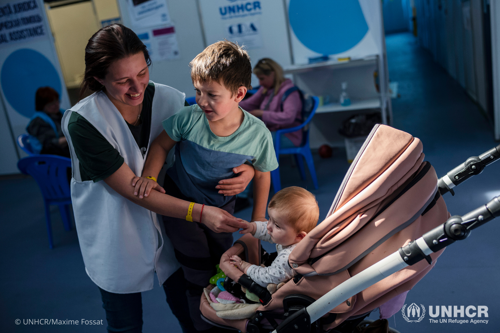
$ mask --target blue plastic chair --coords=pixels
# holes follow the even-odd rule
[[[53,242],[51,225],[50,210],[50,205],[58,205],[64,227],[67,231],[71,230],[70,212],[69,207],[71,200],[70,189],[67,177],[67,169],[71,167],[71,159],[53,155],[36,155],[23,158],[18,161],[17,166],[22,173],[30,175],[35,179],[42,193],[44,199],[46,222],[50,248],[53,249]]]
[[[275,138],[274,145],[278,161],[280,155],[290,154],[294,154],[302,180],[305,180],[306,176],[305,171],[304,164],[301,156],[304,157],[313,181],[314,187],[316,189],[318,188],[318,184],[309,141],[309,125],[319,105],[319,98],[313,95],[314,105],[306,120],[301,125],[291,128],[277,130]],[[299,147],[280,149],[281,135],[288,133],[297,131],[298,130],[303,130],[303,137],[301,145]],[[271,179],[274,190],[277,192],[281,189],[281,184],[279,170],[279,168],[271,172]]]
[[[191,96],[193,97],[186,97],[186,101],[189,105],[193,105],[197,103],[196,102],[195,96]]]
[[[22,134],[18,136],[17,141],[18,146],[25,152],[30,156],[36,155],[33,151],[29,141],[29,135],[25,134]]]

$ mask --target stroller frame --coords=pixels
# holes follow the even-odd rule
[[[427,232],[422,236],[343,282],[316,300],[308,296],[302,295],[289,295],[283,300],[284,314],[276,315],[259,311],[249,319],[246,328],[246,332],[324,332],[323,326],[326,322],[333,322],[330,317],[335,316],[325,317],[329,312],[355,295],[396,272],[413,265],[425,259],[430,265],[432,261],[430,254],[438,252],[457,241],[467,238],[471,230],[476,228],[500,216],[500,196],[494,198],[486,204],[462,216],[452,216],[444,223]],[[453,188],[474,175],[481,173],[486,166],[500,159],[500,145],[478,156],[473,156],[438,180],[436,196],[450,192],[454,195]],[[265,304],[271,297],[265,288],[259,286],[244,275],[239,282],[262,299],[261,303]],[[371,312],[348,319],[333,330],[338,329],[351,321],[358,323]],[[262,328],[262,319],[266,319],[275,330]],[[237,330],[236,328],[214,324],[220,327]],[[278,325],[275,319],[285,319]],[[246,250],[246,246],[240,242]],[[214,323],[205,318],[209,322]]]

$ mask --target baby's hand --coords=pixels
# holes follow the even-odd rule
[[[246,227],[242,228],[243,229],[239,231],[240,234],[244,234],[251,233],[253,235],[255,234],[256,228],[256,224],[253,222],[246,222]]]
[[[247,268],[251,266],[251,264],[247,262],[242,260],[239,256],[235,255],[234,255],[230,257],[230,263],[234,265],[238,268],[244,273],[246,273]]]
[[[155,181],[154,180],[143,177],[134,177],[132,180],[132,185],[134,188],[134,195],[139,196],[139,198],[148,197],[152,189],[153,190],[154,189],[162,193],[166,193],[164,189]]]
[[[243,261],[242,260],[239,256],[235,255],[234,255],[230,257],[230,263],[234,264],[236,267],[240,268]]]

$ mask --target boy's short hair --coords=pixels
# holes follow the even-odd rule
[[[230,41],[224,40],[215,43],[207,47],[190,62],[191,72],[191,77],[193,82],[204,82],[215,81],[227,88],[233,94],[237,93],[238,87],[245,86],[247,89],[251,89],[251,81],[252,69],[249,55],[242,47]]]
[[[280,212],[282,217],[286,219],[294,229],[298,232],[304,231],[308,233],[316,226],[319,218],[319,207],[314,195],[308,191],[300,187],[292,186],[283,189],[275,194],[271,199],[267,208],[273,208]]]

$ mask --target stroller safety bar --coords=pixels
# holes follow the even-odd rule
[[[296,312],[280,324],[272,333],[295,332],[301,332],[308,331],[312,323],[319,319],[346,300],[372,285],[393,274],[424,259],[430,260],[429,255],[442,249],[458,240],[462,240],[468,237],[470,231],[500,216],[500,195],[484,205],[463,216],[452,216],[443,224],[426,233],[415,241],[411,242],[397,251],[342,283],[324,295],[308,307]]]
[[[458,185],[473,176],[481,173],[486,166],[500,159],[500,145],[478,156],[474,156],[467,159],[466,161],[449,172],[443,177],[439,179],[438,184],[439,190],[442,195],[449,192],[454,195],[453,187]]]

